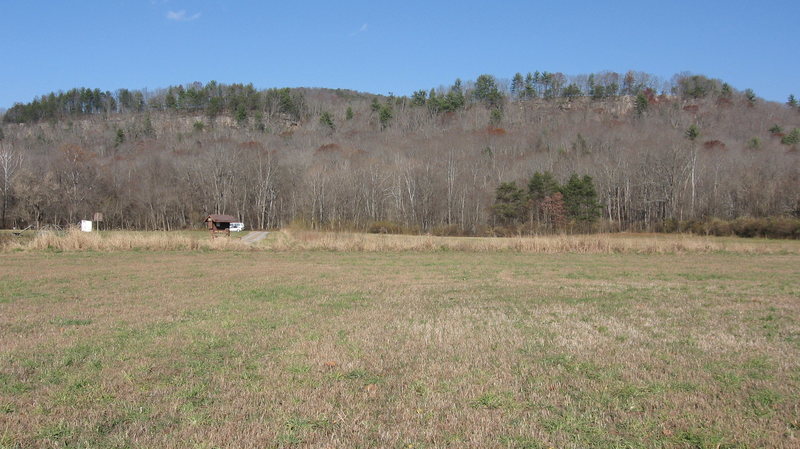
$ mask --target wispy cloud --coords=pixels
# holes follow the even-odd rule
[[[350,36],[354,36],[361,33],[366,32],[368,28],[368,24],[366,23],[364,23],[357,31],[350,33]]]
[[[184,10],[180,10],[178,11],[168,11],[166,15],[167,19],[175,21],[184,22],[192,21],[198,19],[202,14],[199,12],[192,15],[187,15],[187,12]]]

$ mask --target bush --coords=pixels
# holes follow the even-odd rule
[[[712,218],[711,221],[707,222],[705,227],[706,229],[706,234],[710,235],[719,236],[729,236],[733,234],[732,228],[730,223],[724,220],[716,218]]]
[[[772,238],[787,238],[796,239],[800,238],[800,219],[785,217],[776,217],[768,219],[766,231],[766,236]]]
[[[700,235],[705,234],[705,223],[700,221],[691,220],[686,222],[686,227],[689,232],[696,235]]]
[[[401,225],[390,221],[378,221],[370,224],[367,229],[369,233],[378,234],[402,234],[404,230]]]
[[[672,233],[679,232],[678,225],[678,221],[674,219],[667,219],[662,222],[660,226],[657,225],[655,229],[656,232]]]
[[[657,226],[655,230],[658,232],[673,233],[689,233],[701,235],[706,233],[706,229],[705,222],[694,220],[680,220],[670,219],[663,222],[660,228]]]
[[[760,237],[765,235],[767,224],[767,220],[762,218],[744,217],[735,219],[732,223],[732,229],[737,236],[744,237]]]
[[[797,145],[800,141],[800,128],[794,128],[790,133],[782,137],[781,143],[785,145]]]
[[[713,218],[705,222],[690,220],[685,221],[667,220],[654,227],[653,231],[668,233],[689,233],[719,236],[735,236],[748,238],[759,237],[782,239],[800,239],[800,219],[789,217],[771,217],[767,218],[741,217],[730,221],[717,218]]]

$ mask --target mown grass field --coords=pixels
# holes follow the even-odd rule
[[[529,253],[514,251],[454,251],[438,244],[430,251],[335,251],[315,249],[266,250],[88,251],[34,250],[0,252],[0,447],[162,448],[378,447],[399,448],[474,447],[531,448],[637,447],[714,448],[800,448],[800,242],[782,242],[780,251],[720,251],[648,253]]]

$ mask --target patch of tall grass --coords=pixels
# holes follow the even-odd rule
[[[751,253],[800,253],[800,246],[791,242],[769,242],[730,238],[719,238],[684,235],[624,234],[552,235],[544,236],[524,236],[508,238],[448,237],[408,235],[389,235],[285,230],[279,233],[264,246],[276,250],[322,250],[352,252],[443,251],[491,252],[504,251],[526,253],[575,253],[598,254],[631,253],[651,254],[672,253],[703,253],[725,251]]]
[[[313,231],[290,229],[272,233],[269,239],[250,245],[230,236],[213,239],[204,234],[194,236],[173,232],[138,232],[116,231],[101,233],[84,233],[74,229],[65,233],[43,232],[28,240],[6,239],[0,247],[6,251],[119,251],[134,250],[167,251],[222,250],[236,251],[269,250],[277,251],[318,250],[342,252],[424,252],[447,251],[483,252],[610,254],[620,253],[649,254],[729,252],[766,254],[779,253],[800,253],[800,244],[784,240],[776,241],[667,234],[605,234],[522,236],[505,238],[489,237],[447,237],[428,235],[401,235]]]
[[[137,250],[166,251],[197,250],[247,250],[252,248],[237,239],[225,238],[209,239],[211,238],[200,239],[169,232],[127,232],[123,231],[104,233],[87,233],[74,229],[64,233],[48,232],[42,232],[36,235],[33,239],[26,241],[7,240],[3,248],[7,250],[44,250],[67,251],[114,251]]]

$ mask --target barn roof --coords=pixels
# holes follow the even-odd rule
[[[231,222],[238,222],[237,218],[229,215],[219,214],[211,214],[203,221],[207,222],[209,221],[217,223],[224,222],[230,223]]]

